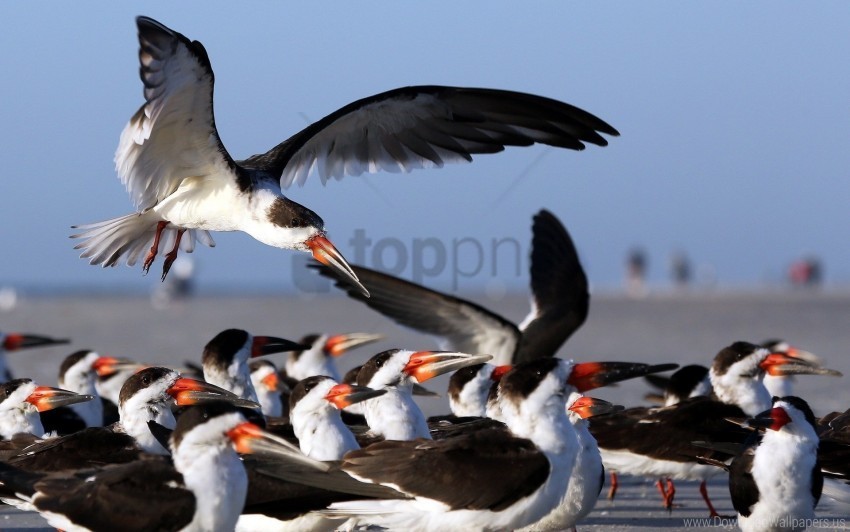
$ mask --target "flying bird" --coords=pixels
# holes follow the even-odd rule
[[[214,74],[204,46],[148,17],[137,17],[139,51],[145,102],[123,129],[115,157],[117,174],[127,189],[137,212],[113,219],[77,227],[81,257],[105,267],[124,262],[133,267],[143,255],[143,270],[147,272],[158,255],[163,255],[163,280],[180,249],[191,253],[197,241],[214,247],[210,231],[242,231],[269,246],[310,252],[320,262],[332,268],[365,293],[354,271],[327,237],[321,216],[284,196],[282,190],[297,182],[302,185],[314,169],[322,181],[384,170],[398,172],[427,167],[441,167],[444,163],[471,161],[472,154],[500,152],[507,146],[526,146],[538,143],[581,151],[586,144],[608,145],[601,133],[616,137],[617,130],[597,117],[568,104],[535,95],[502,90],[437,86],[402,87],[355,101],[326,116],[266,152],[239,161],[233,158],[221,141],[215,124],[213,101]]]

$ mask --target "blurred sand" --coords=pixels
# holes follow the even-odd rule
[[[76,349],[93,348],[104,354],[129,357],[150,363],[180,364],[185,360],[199,361],[204,344],[224,328],[245,328],[253,333],[297,339],[310,332],[381,332],[388,336],[381,343],[358,350],[338,360],[345,370],[383,349],[395,347],[426,349],[436,345],[430,338],[403,329],[359,303],[325,294],[321,296],[199,297],[177,302],[165,309],[155,311],[147,297],[99,297],[23,298],[14,310],[0,314],[1,329],[68,337],[74,341],[71,345],[10,355],[10,364],[16,376],[28,376],[46,384],[55,384],[59,360]],[[826,365],[850,376],[850,359],[845,351],[850,345],[850,294],[788,292],[761,294],[666,294],[634,299],[613,295],[597,295],[592,298],[590,316],[584,327],[561,349],[560,356],[580,360],[619,360],[708,364],[719,349],[737,340],[759,342],[777,336],[820,356]],[[695,484],[681,483],[676,500],[685,505],[669,515],[662,509],[653,484],[635,479],[622,488],[614,505],[603,500],[581,529],[636,528],[688,529],[682,518],[707,517]],[[802,376],[797,379],[797,393],[809,401],[817,415],[850,407],[846,379]],[[509,296],[495,302],[484,296],[466,296],[518,323],[529,310],[525,295]],[[640,380],[597,391],[592,394],[626,405],[641,404],[648,387]],[[4,509],[0,514],[0,529],[44,526],[44,522]],[[733,513],[724,481],[716,481],[710,489],[721,513]],[[850,508],[823,503],[817,516],[845,518],[844,527],[850,526]],[[446,399],[422,399],[421,404],[430,415],[448,411]],[[443,394],[446,378],[442,378],[426,386]],[[731,523],[724,521],[705,528],[715,530]],[[271,361],[282,361],[279,355],[270,357]]]

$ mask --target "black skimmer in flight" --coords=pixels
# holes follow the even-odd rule
[[[347,452],[359,449],[360,445],[351,431],[343,422],[339,412],[346,407],[385,394],[387,390],[375,390],[366,387],[348,384],[340,384],[331,378],[323,375],[318,375],[301,380],[294,388],[290,398],[290,420],[301,451],[308,457],[323,461],[339,461]]]
[[[371,434],[390,440],[412,440],[416,438],[431,438],[430,431],[426,418],[413,399],[413,385],[445,373],[488,361],[491,357],[487,355],[473,355],[455,352],[425,351],[414,352],[409,350],[391,349],[375,355],[364,364],[357,375],[357,385],[376,390],[386,390],[385,394],[361,403],[361,407]]]
[[[208,382],[225,389],[240,397],[258,403],[258,397],[251,380],[251,374],[248,364],[250,358],[305,348],[306,346],[289,340],[268,336],[253,336],[246,331],[239,329],[228,329],[221,332],[208,342],[203,351],[202,360],[204,379]]]
[[[168,429],[174,429],[176,421],[172,411],[173,406],[187,406],[204,403],[225,401],[241,406],[250,405],[246,401],[216,386],[192,379],[181,377],[175,370],[159,367],[148,367],[131,376],[122,388],[119,408],[120,421],[105,427],[92,427],[58,438],[45,439],[18,450],[16,455],[8,459],[8,463],[18,468],[30,471],[54,471],[98,466],[113,463],[122,463],[134,460],[142,453],[168,455],[168,450],[151,431],[152,421]]]
[[[745,422],[745,426],[764,431],[761,435],[751,437],[750,442],[727,466],[723,463],[712,462],[729,471],[729,489],[733,505],[738,514],[738,526],[745,532],[756,532],[782,530],[805,530],[815,517],[814,510],[820,498],[824,481],[818,461],[818,438],[814,414],[806,402],[794,396],[775,398],[772,408]]]
[[[368,298],[350,286],[335,270],[315,265],[320,273],[337,281],[337,286],[345,290],[350,297],[360,301],[403,326],[437,337],[441,348],[470,353],[492,354],[494,364],[501,365],[525,361],[541,357],[554,356],[563,343],[584,323],[590,307],[587,279],[571,237],[559,220],[547,210],[542,210],[533,217],[530,277],[532,297],[530,314],[518,325],[475,303],[430,289],[362,266],[351,267],[370,294]]]
[[[248,478],[238,453],[260,453],[304,462],[309,467],[325,467],[320,463],[305,460],[297,449],[245,420],[232,404],[218,403],[189,409],[180,416],[170,440],[173,462],[156,457],[148,457],[125,464],[61,473],[30,474],[0,463],[0,475],[5,491],[11,491],[24,499],[54,526],[63,530],[233,530],[245,503]]]
[[[754,416],[771,406],[771,397],[761,381],[764,374],[838,374],[781,353],[772,353],[760,346],[745,342],[737,342],[720,351],[715,358],[709,374],[713,390],[711,398],[697,397],[685,400],[673,406],[653,409],[638,408],[596,418],[589,428],[600,446],[605,468],[622,473],[659,478],[657,485],[664,498],[664,506],[671,510],[675,492],[674,480],[701,480],[700,491],[712,515],[717,515],[707,493],[706,480],[721,471],[696,459],[705,452],[692,441],[727,441],[731,428],[724,418]]]
[[[12,380],[12,375],[8,367],[8,363],[6,359],[6,353],[26,349],[37,347],[45,347],[49,346],[69,343],[69,339],[57,339],[45,336],[26,333],[8,332],[5,333],[0,330],[0,382],[6,382]]]
[[[573,392],[567,399],[567,411],[578,438],[579,450],[571,472],[568,488],[560,503],[542,519],[521,529],[524,532],[562,531],[575,528],[576,524],[589,514],[596,504],[604,482],[604,469],[600,452],[595,440],[588,430],[588,419],[594,416],[621,410],[621,406],[614,405],[608,402]]]
[[[357,347],[373,343],[382,339],[384,335],[369,333],[347,333],[334,335],[320,334],[310,334],[300,339],[299,343],[309,348],[294,350],[289,354],[285,364],[286,375],[299,381],[315,375],[324,375],[341,382],[341,376],[335,364],[334,359]]]
[[[77,246],[91,263],[112,266],[123,260],[133,266],[145,251],[144,268],[146,272],[162,248],[167,249],[163,271],[165,277],[180,248],[191,252],[197,239],[209,246],[215,245],[208,231],[243,231],[269,246],[312,252],[315,259],[335,269],[365,293],[354,272],[326,236],[323,220],[315,213],[285,197],[281,191],[296,182],[302,185],[314,168],[322,181],[384,170],[402,171],[472,160],[472,154],[500,152],[507,146],[528,146],[536,142],[579,151],[587,144],[608,145],[600,133],[616,136],[619,132],[599,118],[568,104],[535,95],[500,90],[433,86],[404,87],[364,98],[339,109],[269,150],[241,161],[234,160],[223,145],[216,128],[213,109],[214,74],[204,46],[148,17],[138,17],[141,72],[146,102],[125,127],[115,157],[117,171],[138,211],[126,216],[81,227],[83,242]]]
[[[30,434],[37,437],[44,437],[45,431],[39,413],[59,407],[92,400],[93,396],[81,395],[71,391],[36,384],[30,379],[22,378],[13,380],[0,384],[0,439],[10,440],[17,434]]]
[[[406,530],[514,529],[533,523],[547,515],[564,497],[579,448],[578,438],[567,415],[566,398],[572,391],[589,389],[647,373],[648,365],[594,362],[579,364],[548,356],[518,365],[501,379],[497,399],[506,428],[490,428],[440,440],[384,441],[347,454],[340,468],[356,479],[392,487],[413,499],[341,502],[331,505],[325,514],[334,517],[349,517],[353,525],[368,524]]]

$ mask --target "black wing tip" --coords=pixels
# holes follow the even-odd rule
[[[140,32],[151,31],[158,31],[173,35],[174,33],[170,28],[150,17],[141,15],[136,17],[136,25]]]

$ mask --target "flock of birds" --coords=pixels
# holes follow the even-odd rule
[[[816,419],[808,405],[790,391],[794,374],[837,375],[812,355],[780,342],[736,342],[720,350],[708,366],[687,366],[664,378],[678,365],[623,362],[574,362],[555,357],[564,342],[586,321],[589,305],[588,282],[568,231],[545,209],[534,216],[530,273],[532,310],[518,325],[477,304],[378,272],[349,264],[328,239],[320,216],[285,197],[280,190],[316,171],[323,180],[381,170],[401,171],[471,160],[471,155],[538,143],[579,150],[588,142],[602,146],[618,131],[585,111],[547,98],[499,90],[425,86],[397,89],[348,104],[263,154],[236,162],[221,144],[212,114],[213,74],[203,46],[147,17],[137,18],[145,102],[122,133],[115,166],[139,212],[81,228],[83,257],[105,266],[142,261],[145,272],[162,255],[164,279],[180,248],[190,253],[197,241],[213,246],[209,231],[244,231],[267,245],[312,252],[316,269],[355,299],[402,325],[437,337],[441,351],[387,350],[341,376],[334,357],[381,338],[372,333],[310,334],[297,342],[237,329],[223,330],[205,345],[200,366],[156,367],[83,349],[68,356],[59,367],[59,388],[40,386],[27,379],[13,379],[0,356],[0,500],[39,513],[61,530],[563,530],[576,526],[596,505],[608,469],[615,497],[618,473],[655,479],[665,508],[673,509],[676,479],[698,480],[710,514],[716,515],[705,486],[706,478],[728,473],[730,494],[742,529],[773,530],[812,518],[821,493],[850,504],[850,411]],[[634,377],[646,377],[660,389],[659,406],[624,408],[584,395],[590,390]],[[450,415],[427,418],[414,399],[428,379],[449,373]],[[68,341],[30,334],[0,334],[3,353]],[[279,368],[262,356],[287,352],[285,367]]]

